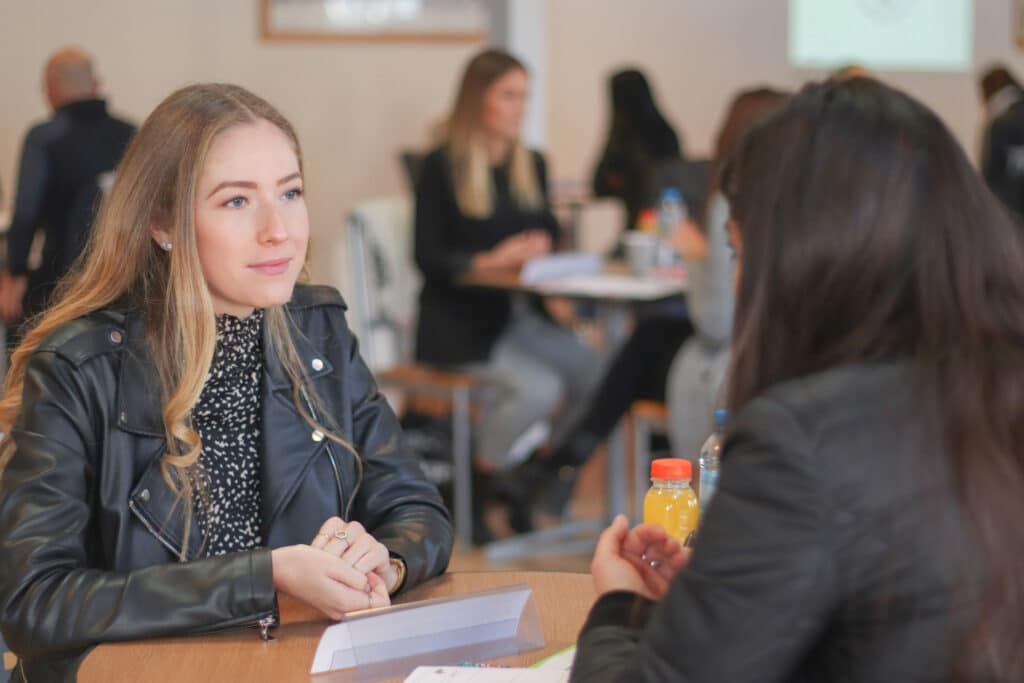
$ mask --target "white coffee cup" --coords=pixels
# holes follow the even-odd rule
[[[622,238],[625,254],[632,273],[637,276],[642,277],[650,275],[654,270],[658,261],[659,241],[656,235],[650,233],[633,231],[626,234]]]

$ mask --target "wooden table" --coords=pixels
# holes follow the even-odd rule
[[[276,640],[265,642],[259,639],[256,629],[245,629],[214,635],[104,644],[93,650],[82,663],[78,677],[80,683],[96,683],[130,679],[152,683],[179,683],[183,681],[255,681],[328,683],[355,680],[351,673],[339,672],[310,676],[309,671],[320,636],[330,622],[312,609],[283,595],[280,601],[282,625],[273,631]],[[573,644],[595,599],[590,575],[555,572],[467,572],[447,574],[414,589],[396,602],[404,602],[462,594],[525,582],[533,588],[546,642],[544,649],[495,660],[491,663],[512,666],[528,666]]]

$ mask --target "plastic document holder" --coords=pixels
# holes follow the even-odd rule
[[[522,584],[459,596],[439,598],[350,614],[342,621],[327,628],[320,640],[310,674],[332,672],[331,680],[367,682],[407,675],[418,666],[444,666],[508,656],[544,647],[544,635],[532,590],[528,585]]]

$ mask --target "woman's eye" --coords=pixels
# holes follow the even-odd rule
[[[284,193],[283,197],[288,200],[292,200],[297,199],[302,196],[303,192],[302,188],[294,188]]]
[[[247,200],[243,197],[235,197],[231,199],[224,203],[224,206],[231,208],[243,208]]]

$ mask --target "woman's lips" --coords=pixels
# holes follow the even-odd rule
[[[292,259],[292,258],[279,259],[271,260],[249,265],[248,267],[256,271],[266,275],[279,275],[287,271]]]

